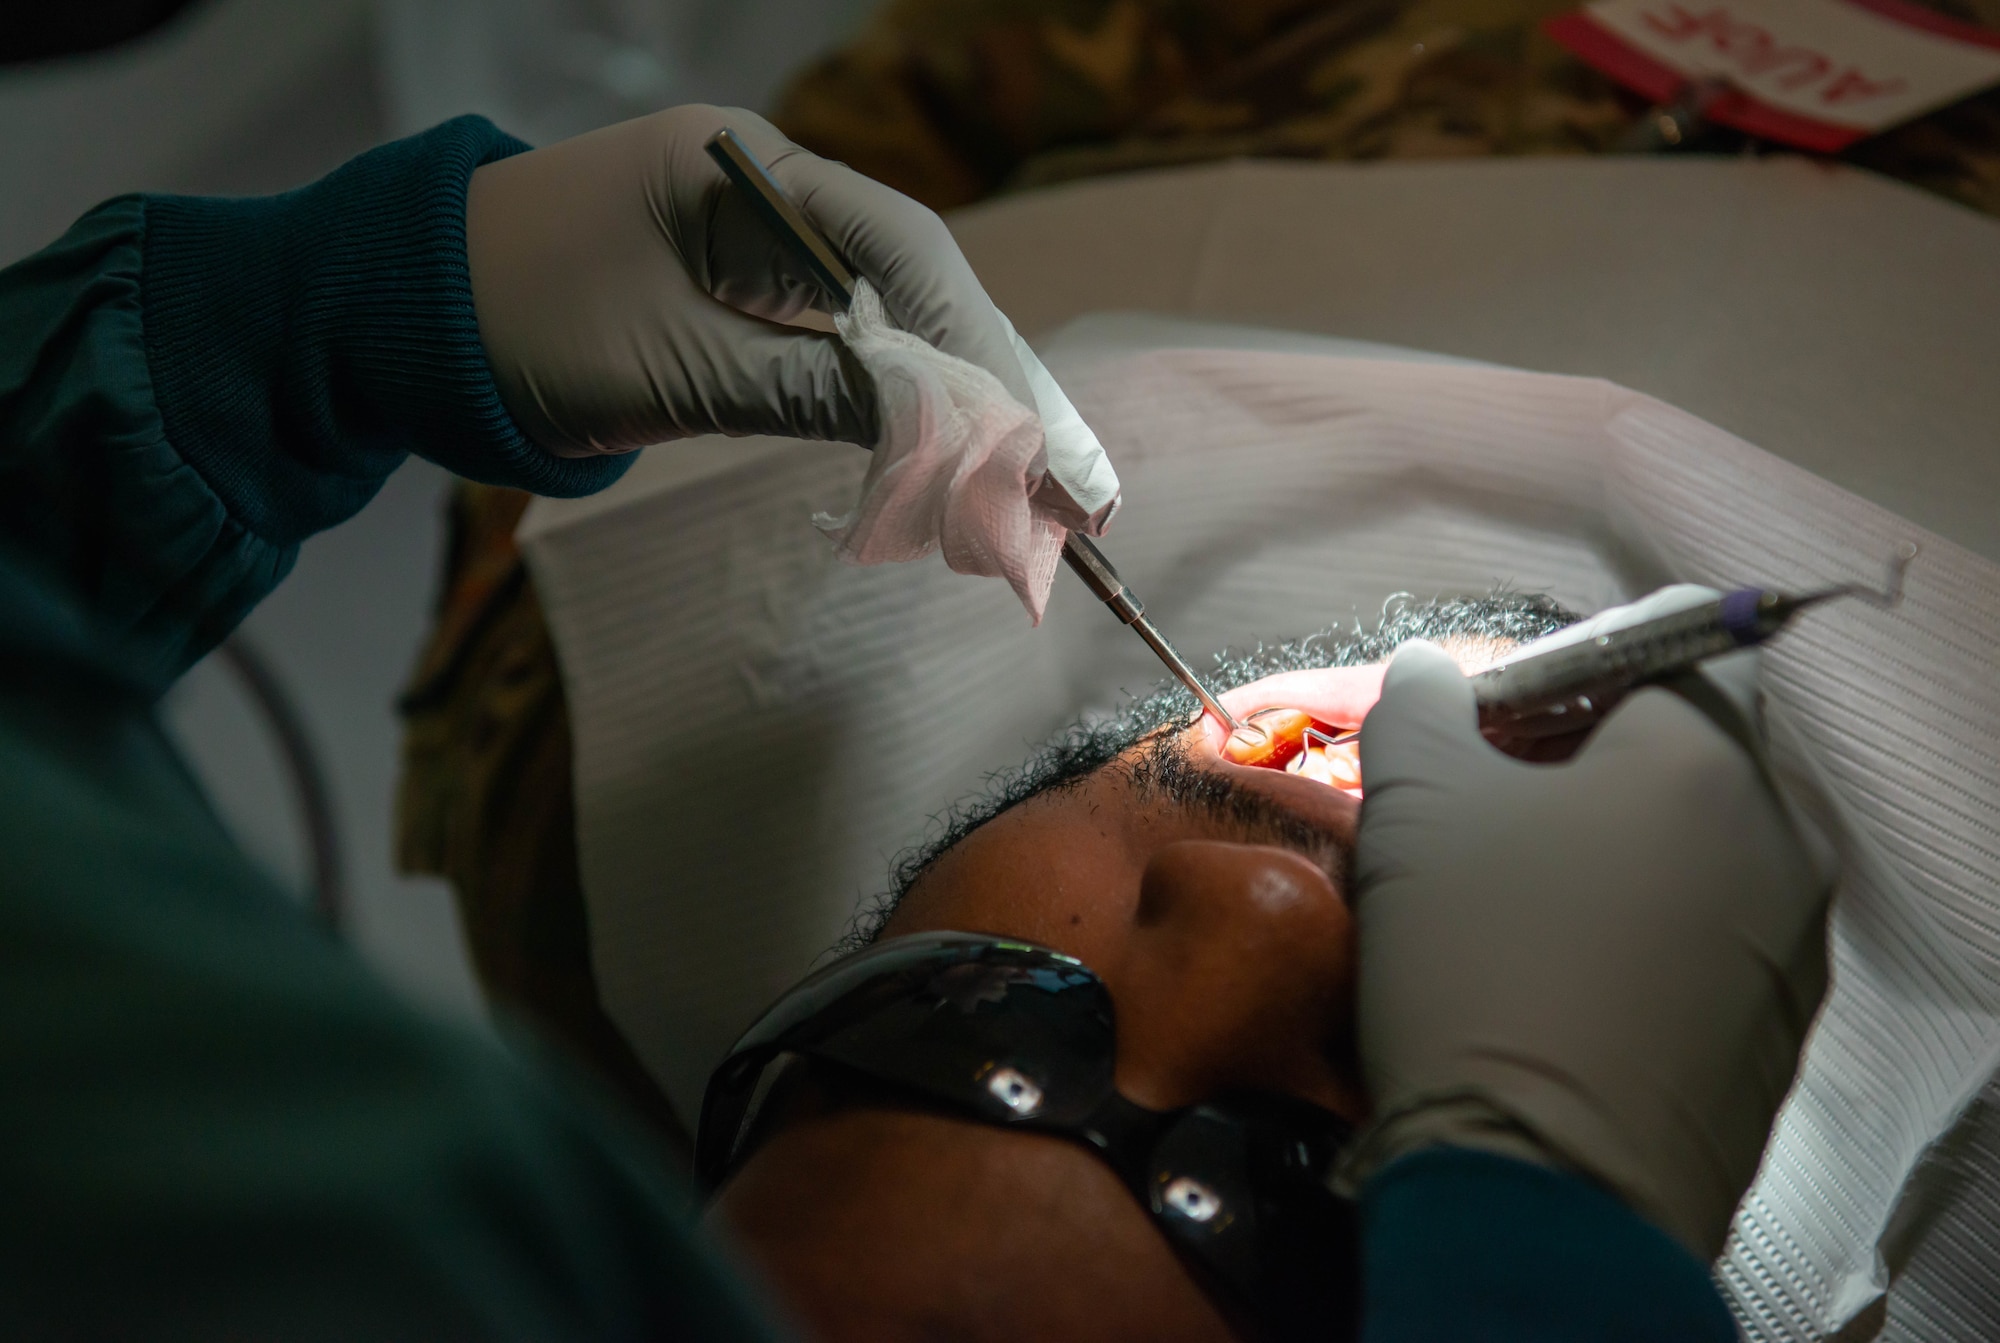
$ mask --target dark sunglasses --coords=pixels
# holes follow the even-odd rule
[[[1293,1098],[1260,1093],[1237,1094],[1163,1113],[1140,1107],[1114,1090],[1116,1040],[1110,992],[1090,969],[1072,957],[1029,943],[962,933],[928,933],[887,941],[818,972],[784,995],[738,1042],[706,1087],[694,1165],[704,1192],[720,1186],[744,1155],[772,1065],[783,1057],[805,1057],[882,1083],[932,1108],[994,1124],[1060,1135],[1083,1145],[1108,1163],[1231,1317],[1272,1339],[1351,1339],[1358,1319],[1358,1225],[1352,1204],[1331,1191],[1327,1178],[1352,1129],[1334,1114]]]

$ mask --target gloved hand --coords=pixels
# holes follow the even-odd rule
[[[1642,689],[1613,711],[1568,763],[1527,764],[1502,754],[1479,736],[1470,684],[1437,647],[1412,643],[1390,662],[1381,699],[1366,719],[1359,749],[1367,790],[1356,843],[1360,1051],[1376,1116],[1352,1163],[1358,1180],[1410,1150],[1440,1144],[1480,1148],[1576,1169],[1602,1182],[1705,1259],[1714,1259],[1758,1163],[1826,984],[1825,922],[1832,866],[1812,857],[1756,759],[1755,654],[1736,654],[1687,686],[1705,707],[1664,689]]]
[[[820,292],[704,152],[707,141],[724,125],[733,129],[856,272],[873,282],[900,328],[991,372],[1027,408],[1037,404],[1007,327],[936,213],[898,192],[798,148],[753,112],[696,105],[675,108],[482,166],[473,175],[467,197],[467,247],[479,330],[504,403],[531,439],[561,456],[609,453],[702,433],[769,434],[873,444],[877,430],[876,394],[869,380],[833,334],[780,325],[822,301]]]

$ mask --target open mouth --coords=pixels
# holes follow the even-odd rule
[[[1275,706],[1256,710],[1243,719],[1241,729],[1227,737],[1218,752],[1225,761],[1246,767],[1279,770],[1361,796],[1361,779],[1358,752],[1358,733],[1352,724],[1330,723],[1305,710],[1290,706]]]
[[[1357,741],[1349,739],[1379,696],[1384,668],[1373,665],[1279,673],[1237,688],[1220,696],[1224,705],[1248,730],[1234,737],[1215,719],[1205,717],[1201,725],[1208,748],[1225,764],[1292,775],[1359,797],[1361,786]]]

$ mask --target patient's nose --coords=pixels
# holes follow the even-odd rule
[[[1357,1119],[1364,1107],[1353,1050],[1353,939],[1346,905],[1325,872],[1304,857],[1272,846],[1184,840],[1158,849],[1144,872],[1134,930],[1115,972],[1107,975],[1117,1012],[1119,1088],[1132,1100],[1158,1109],[1179,1106],[1232,1090],[1251,1089],[1291,1094]]]

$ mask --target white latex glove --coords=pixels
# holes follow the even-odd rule
[[[740,109],[690,105],[622,123],[476,169],[467,194],[467,246],[477,319],[503,402],[531,439],[561,456],[609,453],[706,433],[783,435],[874,444],[879,432],[876,389],[834,335],[782,324],[826,300],[704,150],[717,129],[731,127],[856,273],[872,282],[896,326],[993,374],[1016,401],[1060,420],[1069,403],[1042,405],[1053,385],[988,297],[938,215],[907,196],[795,146],[760,116]],[[1068,525],[1099,529],[1115,503],[1116,483],[1093,436],[1057,425],[1049,443],[1050,477],[1083,504]]]
[[[1734,1209],[1753,1176],[1825,987],[1829,866],[1814,862],[1756,758],[1755,654],[1737,654],[1684,687],[1704,708],[1666,689],[1642,689],[1613,711],[1571,761],[1531,765],[1502,754],[1478,735],[1471,687],[1448,656],[1429,644],[1410,644],[1388,666],[1382,697],[1365,722],[1359,750],[1367,786],[1356,845],[1360,1051],[1376,1117],[1353,1162],[1357,1180],[1409,1150],[1440,1144],[1480,1148],[1573,1168],[1604,1183],[1707,1260],[1720,1252]]]
[[[1053,376],[1005,316],[996,310],[1028,382],[1033,399],[1028,403],[1039,415],[1045,435],[1047,477],[1039,503],[1064,527],[1100,537],[1121,503],[1121,487],[1107,454]]]

